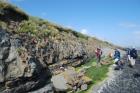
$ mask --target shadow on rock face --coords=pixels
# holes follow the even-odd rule
[[[20,57],[17,52],[16,49],[15,45],[10,41],[14,40],[10,38],[8,33],[5,31],[1,29],[0,30],[0,93],[24,93],[33,90],[37,89],[43,86],[49,82],[51,77],[51,73],[48,67],[47,66],[43,66],[39,60],[35,56],[31,56],[29,60],[28,59],[26,63],[22,63],[24,62],[20,60]],[[27,71],[26,69],[27,67]]]
[[[38,74],[35,73],[32,77],[26,77],[28,78],[22,77],[20,77],[16,80],[5,84],[8,84],[5,86],[12,87],[8,89],[8,88],[1,93],[23,93],[31,91],[37,90],[42,87],[48,84],[50,84],[50,80],[51,76],[50,72],[47,68],[47,70],[45,69],[41,69],[40,73]]]
[[[7,22],[12,21],[10,20],[17,21],[21,22],[23,20],[28,20],[28,16],[23,12],[19,10],[16,10],[16,6],[14,9],[14,7],[9,5],[6,3],[0,2],[0,3],[4,3],[2,4],[8,7],[6,7],[2,6],[4,7],[1,6],[0,20]]]

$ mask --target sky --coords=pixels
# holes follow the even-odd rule
[[[51,22],[59,24],[65,27],[71,28],[84,34],[85,34],[99,38],[99,39],[107,41],[117,45],[128,47],[129,46],[130,47],[134,46],[136,47],[140,47],[140,42],[139,44],[140,38],[140,0],[11,0],[9,1],[22,9],[27,13],[33,16],[35,16],[51,21]]]

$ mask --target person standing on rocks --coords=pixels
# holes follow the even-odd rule
[[[136,61],[138,55],[137,54],[137,49],[136,51],[135,47],[133,47],[130,52],[130,65],[132,68],[135,64],[135,60]]]
[[[97,48],[95,51],[97,61],[97,65],[100,64],[102,53],[102,52],[101,48]]]

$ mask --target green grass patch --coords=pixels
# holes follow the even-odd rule
[[[88,86],[88,90],[84,91],[77,92],[80,93],[87,93],[91,92],[93,85],[94,85],[103,80],[107,77],[107,74],[109,70],[109,67],[111,64],[112,63],[110,59],[107,58],[103,60],[109,60],[110,62],[111,63],[107,65],[103,65],[99,67],[97,66],[96,65],[96,60],[94,59],[91,60],[81,67],[78,68],[79,71],[82,67],[89,66],[90,66],[90,67],[86,69],[86,76],[87,76],[92,79],[92,84]]]
[[[92,79],[94,81],[92,83],[94,84],[101,80],[107,76],[108,68],[110,66],[107,65],[103,65],[105,66],[97,67],[92,67],[86,70],[86,75]]]
[[[76,72],[77,70],[78,72],[82,69],[87,67],[96,66],[97,65],[96,62],[95,58],[92,58],[91,60],[87,62],[83,65],[81,65],[81,66],[76,68]]]
[[[97,67],[93,67],[93,66],[90,68],[86,70],[86,75],[92,79],[93,80],[91,85],[88,86],[88,90],[84,91],[77,92],[80,93],[89,93],[89,92],[92,88],[92,86],[103,80],[103,79],[107,77],[108,69],[109,65],[103,65],[105,66]]]

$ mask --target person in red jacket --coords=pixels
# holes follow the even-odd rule
[[[103,51],[99,48],[98,47],[95,51],[97,62],[97,64],[99,64],[101,60],[102,52]]]

